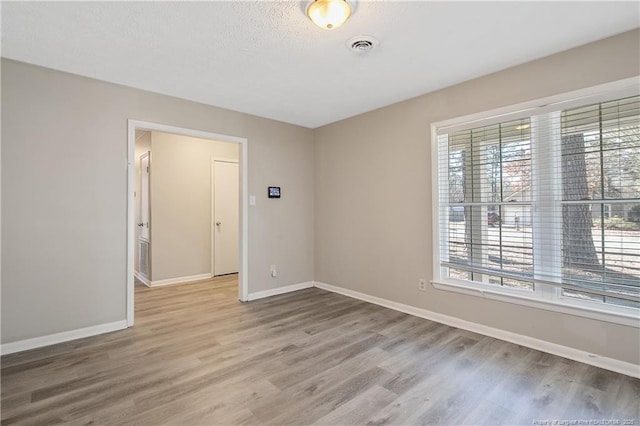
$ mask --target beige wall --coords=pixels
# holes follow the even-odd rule
[[[127,200],[125,159],[127,155],[127,118],[248,138],[248,175],[249,194],[256,194],[257,205],[249,207],[249,291],[253,292],[313,280],[313,130],[161,95],[124,87],[3,59],[2,70],[2,344],[117,321],[125,320],[126,274],[126,226]],[[282,185],[284,195],[280,203],[268,201],[265,194],[269,185]],[[279,265],[278,279],[270,278],[269,267],[273,262]]]
[[[238,160],[239,144],[209,140],[157,132],[151,132],[152,165],[151,170],[151,240],[152,280],[155,281],[211,273],[211,161],[212,157]]]
[[[433,247],[431,200],[431,173],[436,164],[430,153],[430,123],[634,76],[640,75],[640,35],[637,30],[474,80],[317,129],[315,150],[316,172],[315,211],[315,280],[470,321],[633,363],[640,364],[640,345],[638,329],[433,289],[430,285],[425,293],[417,290],[418,278],[433,278],[432,261]]]
[[[140,156],[151,150],[151,132],[147,131],[136,131],[135,137],[136,135],[134,154],[134,185],[135,189],[134,210],[134,224],[140,223],[140,192],[141,188],[140,165]],[[134,251],[134,270],[139,272],[139,244],[138,244],[141,227],[135,226]]]

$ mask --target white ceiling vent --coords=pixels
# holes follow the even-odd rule
[[[375,48],[378,44],[378,41],[374,37],[368,36],[357,36],[352,38],[347,41],[346,46],[352,51],[358,54],[363,54],[368,52]]]

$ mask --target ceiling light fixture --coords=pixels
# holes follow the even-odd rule
[[[340,27],[351,16],[351,5],[345,0],[315,0],[307,7],[307,16],[318,26],[324,29],[334,29]]]

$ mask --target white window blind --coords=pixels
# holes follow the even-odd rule
[[[532,111],[526,116],[495,123],[495,118],[486,125],[476,120],[469,129],[459,126],[447,133],[441,131],[438,137],[438,155],[440,262],[445,278],[537,293],[549,288],[558,288],[558,296],[635,307],[640,305],[640,98],[635,96],[607,102],[567,109]]]

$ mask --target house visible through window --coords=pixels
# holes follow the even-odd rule
[[[587,303],[628,308],[640,308],[640,97],[633,96],[566,109],[539,108],[524,116],[513,113],[502,120],[493,118],[436,130],[438,149],[438,193],[439,269],[436,280],[479,288],[485,288],[565,303]]]

